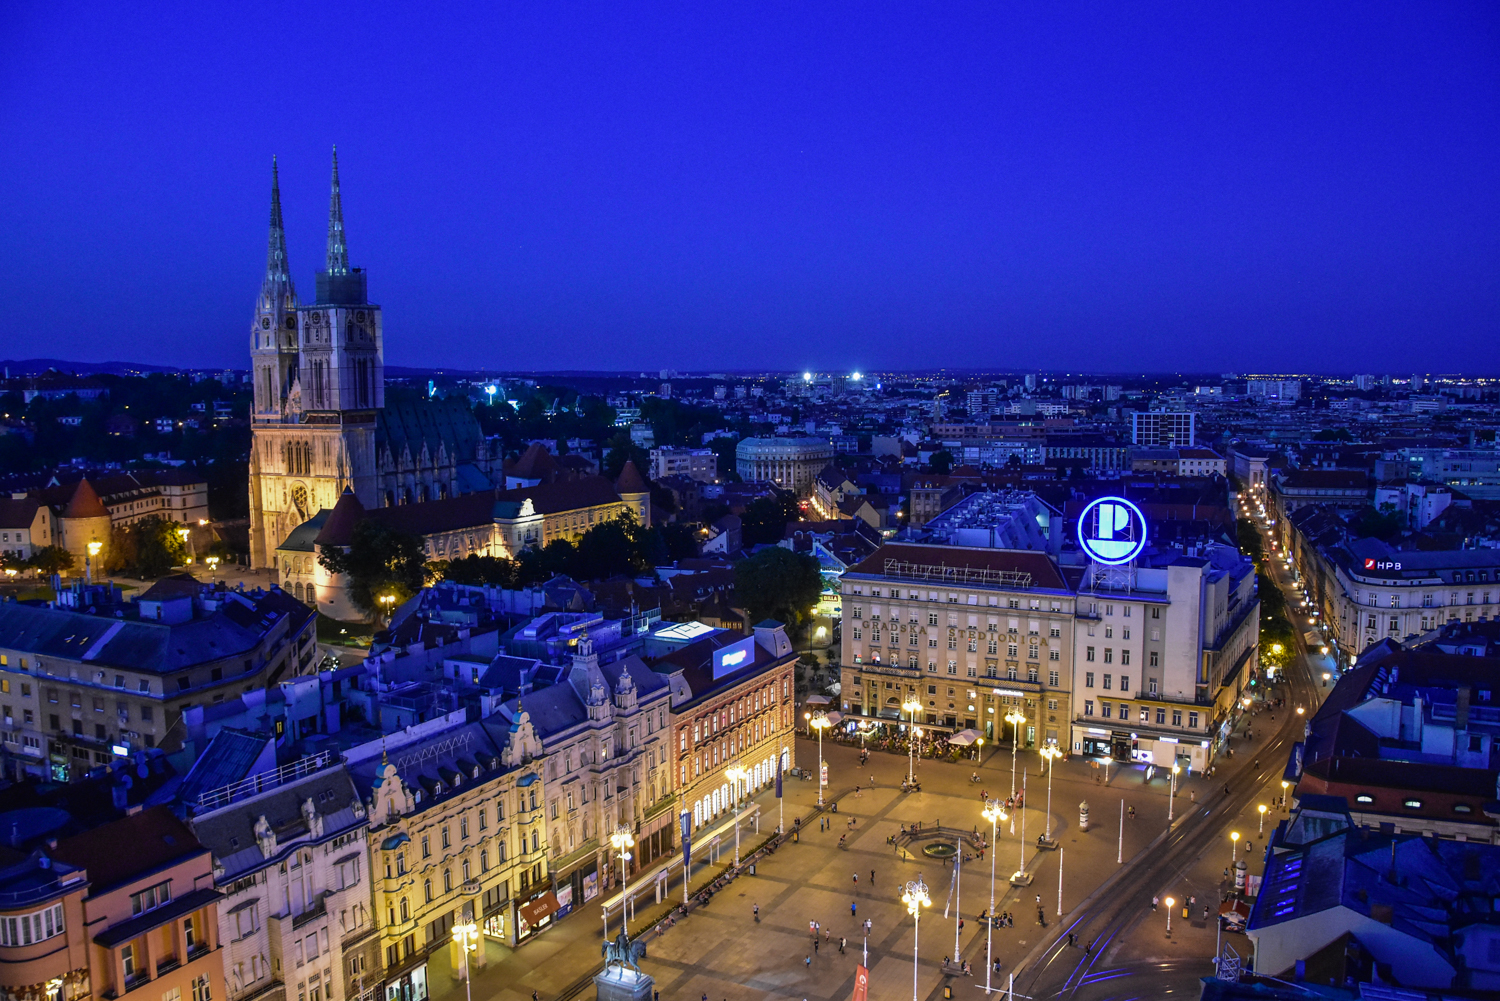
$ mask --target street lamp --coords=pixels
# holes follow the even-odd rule
[[[920,909],[931,905],[928,888],[919,875],[916,880],[906,882],[901,899],[914,921],[913,972],[913,1001],[918,1001],[917,988]]]
[[[977,766],[982,766],[982,749],[984,742],[984,738],[978,737],[976,743],[978,749],[977,754]]]
[[[628,907],[627,903],[628,877],[627,863],[631,857],[629,850],[636,842],[629,827],[621,825],[610,836],[610,842],[619,856],[622,874],[621,911],[622,934],[628,939]]]
[[[395,595],[386,594],[378,596],[378,600],[384,612],[388,624],[389,624],[395,599]]]
[[[992,936],[995,902],[995,850],[998,837],[998,824],[1008,819],[1000,800],[988,799],[982,812],[983,817],[990,820],[992,825],[992,837],[989,847],[991,858],[991,887],[989,916],[987,922],[986,949],[986,993],[990,991],[993,966],[992,947]]]
[[[102,548],[102,543],[97,541],[92,541],[87,544],[86,548],[87,552],[85,564],[86,576],[86,583],[92,584],[92,562],[98,555]]]
[[[1014,727],[1013,734],[1013,757],[1012,772],[1011,795],[1015,793],[1016,752],[1018,747],[1019,731],[1019,725],[1027,719],[1018,708],[1012,707],[1004,718],[1005,722],[1011,723]]]
[[[1240,833],[1237,831],[1233,831],[1230,835],[1232,842],[1232,863],[1237,863],[1237,844],[1241,837]]]
[[[1166,930],[1168,935],[1170,935],[1171,919],[1172,911],[1176,902],[1174,897],[1167,896],[1164,901],[1167,907],[1167,925]]]
[[[1289,781],[1284,779],[1280,783],[1283,791],[1282,804],[1283,809],[1287,809],[1287,793],[1289,786]]]
[[[1172,821],[1174,816],[1175,798],[1175,784],[1177,777],[1181,770],[1180,765],[1174,761],[1170,774],[1169,813],[1169,825]]]
[[[1046,827],[1044,835],[1044,841],[1050,844],[1050,808],[1052,784],[1052,776],[1055,766],[1054,761],[1064,755],[1054,742],[1045,747],[1039,752],[1041,756],[1047,763],[1048,787],[1046,821]]]
[[[474,923],[470,922],[455,925],[452,930],[452,939],[463,954],[463,973],[466,989],[466,999],[472,1000],[469,954],[477,949],[479,934],[478,926]]]
[[[922,708],[921,704],[914,696],[902,703],[901,709],[909,713],[911,720],[908,743],[909,747],[909,785],[914,785],[914,753],[915,743],[920,734],[916,724],[916,713]]]
[[[216,556],[208,556],[205,561],[209,566],[211,575],[216,574],[217,567],[220,562],[220,557]]]
[[[1263,835],[1264,825],[1264,821],[1268,808],[1265,804],[1258,804],[1259,822],[1259,834]]]
[[[740,862],[740,824],[739,820],[741,803],[740,784],[748,778],[749,772],[737,762],[725,770],[725,775],[733,784],[735,800],[735,868],[738,869]]]
[[[823,761],[821,745],[823,730],[833,725],[828,721],[826,712],[819,710],[805,715],[810,727],[817,732],[819,744],[818,807],[824,806],[823,783]]]
[[[1323,683],[1323,687],[1326,688],[1331,677],[1331,673],[1326,671],[1322,673]]]

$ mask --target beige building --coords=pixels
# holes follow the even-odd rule
[[[430,721],[347,752],[348,767],[367,805],[374,919],[379,935],[382,968],[368,982],[383,983],[386,1001],[421,1001],[430,995],[428,958],[445,952],[444,970],[460,970],[462,962],[451,937],[455,923],[476,922],[486,938],[511,947],[548,926],[557,907],[551,894],[544,815],[545,791],[539,764],[532,761],[541,750],[524,716],[511,731],[502,731],[502,747],[482,723],[464,723],[461,709],[444,721]],[[477,969],[484,965],[483,949],[471,955]]]
[[[748,438],[739,442],[736,449],[736,465],[738,474],[746,481],[771,482],[781,489],[794,491],[801,496],[807,496],[813,491],[815,478],[836,454],[829,439],[806,437],[788,438]]]
[[[52,510],[39,500],[25,493],[15,493],[6,498],[0,498],[0,557],[13,560],[28,560],[38,550],[58,543],[53,524]]]
[[[842,578],[842,710],[851,717],[890,725],[908,719],[900,705],[913,696],[923,705],[917,723],[944,733],[976,728],[988,743],[1012,737],[1004,718],[1014,707],[1027,719],[1018,729],[1021,746],[1067,745],[1071,712],[1074,593],[1057,564],[1047,554],[1036,552],[890,544],[847,571]]]

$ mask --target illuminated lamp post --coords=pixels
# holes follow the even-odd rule
[[[919,875],[917,879],[906,883],[901,899],[914,921],[913,970],[913,1001],[918,1001],[918,955],[920,912],[921,908],[931,906],[931,901],[928,888]]]

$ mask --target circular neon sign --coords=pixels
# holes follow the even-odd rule
[[[1146,546],[1147,524],[1142,511],[1130,501],[1119,497],[1101,497],[1092,502],[1083,510],[1078,523],[1078,539],[1083,550],[1096,562],[1109,565],[1123,564],[1134,560]]]

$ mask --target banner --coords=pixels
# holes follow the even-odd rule
[[[683,810],[680,815],[680,823],[685,879],[690,874],[691,854],[691,827],[692,819],[689,811]]]
[[[783,795],[783,774],[781,758],[778,754],[775,781],[775,795],[779,800]]]
[[[828,770],[827,763],[823,762],[820,766],[820,784],[824,786],[828,786]]]
[[[857,968],[856,980],[854,988],[852,1001],[867,1001],[869,977],[869,970],[864,966],[860,964]]]

